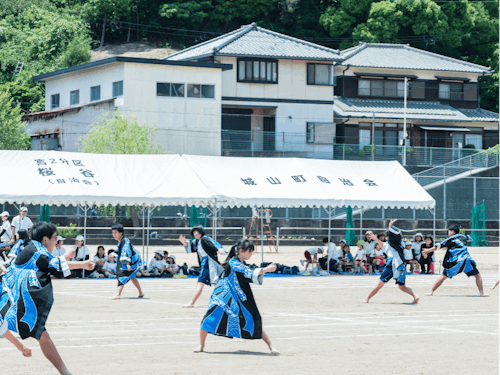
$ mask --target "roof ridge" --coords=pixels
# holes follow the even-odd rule
[[[245,25],[240,27],[241,32],[236,34],[231,38],[230,38],[219,46],[218,47],[214,47],[214,52],[217,52],[228,45],[229,44],[235,41],[243,36],[247,34],[254,29],[257,28],[257,25],[254,21],[253,23],[249,25]]]
[[[162,60],[166,60],[172,57],[173,57],[200,47],[226,37],[227,37],[232,34],[236,34],[243,31],[243,26],[238,29],[232,31],[228,33],[223,34],[215,38],[210,39],[206,41],[192,46],[185,49],[179,51],[175,53],[164,57]]]
[[[401,100],[387,99],[377,99],[365,98],[367,99],[361,98],[350,98],[350,100],[355,101],[367,101],[375,103],[394,103],[403,104],[405,103]],[[408,100],[407,103],[412,103],[436,105],[447,106],[446,104],[443,104],[438,101],[424,101]],[[452,108],[454,107],[449,107]]]
[[[326,47],[307,41],[284,34],[257,26],[256,29],[259,31],[280,37],[286,39],[302,44],[318,49],[323,50],[327,52],[332,52],[337,53],[340,57],[340,51],[335,49],[333,49]],[[252,25],[255,24],[254,22]]]

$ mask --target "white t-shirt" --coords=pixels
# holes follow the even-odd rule
[[[367,260],[362,258],[365,258],[365,253],[366,253],[364,249],[360,250],[361,249],[358,249],[356,254],[357,258],[357,260],[361,261],[362,260]]]
[[[179,269],[178,265],[174,263],[173,264],[167,263],[166,267],[171,273],[175,274]]]
[[[103,266],[103,270],[105,270],[109,272],[114,273],[116,272],[117,262],[110,262],[106,261]]]
[[[404,253],[405,260],[412,260],[413,258],[413,253],[412,249],[407,249],[405,246]]]
[[[417,255],[418,259],[420,259],[421,251],[421,247],[425,242],[422,241],[418,243],[417,242],[413,242],[412,244],[412,248],[414,255]]]
[[[60,249],[56,249],[58,248],[54,246],[53,250],[52,251],[52,255],[55,257],[63,256],[66,252],[65,248],[61,246]]]
[[[83,245],[81,248],[77,249],[76,245],[75,245],[71,247],[77,251],[77,253],[75,258],[78,262],[79,261],[85,260],[86,255],[90,256],[90,252],[87,246]]]
[[[319,249],[318,247],[312,247],[306,250],[306,251],[310,253],[311,256],[313,256],[317,254]]]
[[[373,254],[376,256],[383,256],[384,253],[382,249],[376,250],[378,249],[375,249]]]
[[[97,264],[97,261],[102,260],[105,262],[107,261],[108,257],[106,255],[102,258],[99,258],[96,254],[94,257],[94,263]]]
[[[12,234],[11,224],[10,224],[9,220],[5,220],[2,225],[0,229],[0,231],[1,233],[4,229],[5,231],[5,232],[0,239],[3,243],[10,241]]]
[[[328,260],[334,259],[338,261],[339,255],[339,250],[336,245],[332,242],[330,242],[327,247],[326,252],[328,256]]]
[[[23,219],[21,219],[19,215],[13,218],[11,225],[13,227],[15,227],[15,234],[17,234],[20,229],[22,229],[27,230],[33,226],[31,219],[27,216]]]
[[[152,258],[150,262],[147,271],[149,272],[153,270],[153,268],[158,268],[156,269],[162,270],[163,268],[166,264],[165,260],[163,258],[160,260],[155,259],[157,258]]]
[[[374,256],[372,255],[375,249],[376,242],[372,240],[371,242],[366,241],[364,245],[364,248],[367,256]]]

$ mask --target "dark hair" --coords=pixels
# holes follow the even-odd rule
[[[323,238],[322,242],[326,244],[330,242],[329,238],[328,237],[324,237],[326,238]]]
[[[206,234],[206,233],[202,225],[198,224],[193,227],[190,232],[191,237],[194,237],[194,232],[197,231],[201,236],[205,236]]]
[[[110,254],[114,252],[115,251],[111,249],[107,251],[109,252],[106,254],[108,254],[108,258]]]
[[[19,239],[25,241],[23,242],[28,243],[30,240],[29,235],[27,230],[19,230],[18,233]]]
[[[433,237],[430,235],[426,235],[424,238],[424,240],[428,238],[431,240],[432,246],[434,242],[433,240]]]
[[[104,251],[104,256],[106,255],[105,250],[105,248],[101,245],[99,245],[97,249],[95,257],[96,256],[100,256],[98,255],[99,253],[99,249],[101,249],[101,247]],[[111,251],[113,251],[112,249]]]
[[[455,234],[459,234],[460,233],[461,227],[459,224],[451,224],[448,228],[448,230],[454,231]]]
[[[380,239],[380,237],[384,236],[383,237],[385,238],[386,237],[386,233],[385,232],[381,232],[377,234],[377,238]]]
[[[232,247],[223,264],[224,267],[228,264],[229,260],[238,255],[239,249],[241,249],[244,251],[249,251],[253,252],[255,249],[253,242],[247,239],[242,239],[239,241],[234,245]]]
[[[114,224],[111,228],[111,230],[117,230],[118,232],[123,234],[124,232],[124,228],[122,224],[118,223],[116,224]]]
[[[53,234],[57,232],[57,228],[54,224],[42,221],[40,221],[33,226],[31,230],[31,235],[32,239],[41,243],[44,237],[46,237],[50,239],[52,238]]]
[[[169,254],[168,251],[163,251],[163,252],[164,255],[168,255]]]

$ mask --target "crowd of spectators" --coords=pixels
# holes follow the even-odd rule
[[[376,235],[371,231],[366,231],[364,240],[357,240],[355,249],[351,254],[351,249],[345,239],[340,240],[338,246],[327,238],[322,239],[324,246],[317,246],[308,248],[304,254],[305,260],[301,260],[301,264],[305,267],[304,273],[319,271],[324,272],[361,274],[366,273],[371,275],[381,273],[386,263],[387,259],[391,257],[388,247],[383,245],[387,242],[388,236],[386,232],[381,232]],[[407,272],[424,274],[432,273],[432,263],[435,259],[432,257],[425,258],[421,256],[421,251],[426,248],[430,248],[434,246],[433,236],[429,235],[424,236],[420,233],[416,233],[412,239],[404,239],[404,260],[407,266]]]

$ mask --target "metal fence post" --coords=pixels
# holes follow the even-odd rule
[[[280,235],[280,229],[281,228],[277,227],[276,232],[276,251],[280,250],[279,249]]]
[[[246,228],[244,227],[242,227],[242,237],[243,239],[246,238]]]
[[[447,202],[446,195],[446,178],[444,178],[443,189],[443,220],[447,220],[447,211],[446,206]]]
[[[476,177],[474,177],[473,180],[473,200],[472,204],[475,205],[476,203]]]

